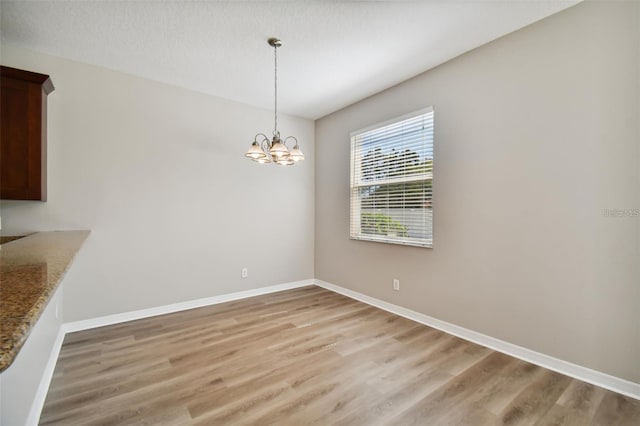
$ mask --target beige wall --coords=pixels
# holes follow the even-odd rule
[[[313,278],[314,122],[282,115],[279,121],[282,133],[297,135],[308,160],[292,168],[257,165],[243,156],[256,132],[269,132],[273,125],[272,112],[100,68],[2,45],[1,64],[50,74],[56,89],[49,97],[49,193],[47,202],[1,202],[2,233],[63,229],[91,229],[91,234],[65,279],[64,316],[65,322],[157,306],[271,285]],[[240,279],[241,267],[249,267],[249,279]]]
[[[316,121],[316,192],[315,277],[542,353],[640,383],[640,217],[604,218],[603,209],[640,209],[640,44],[640,2],[620,3],[583,3],[479,48],[397,86]],[[435,107],[434,249],[426,249],[349,240],[349,132],[430,105]],[[392,292],[392,278],[401,280],[401,292]]]

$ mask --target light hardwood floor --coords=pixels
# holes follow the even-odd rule
[[[245,424],[312,425],[640,425],[640,402],[570,378],[455,337],[329,291],[313,286],[70,334],[66,336],[41,418],[41,425],[240,425]]]

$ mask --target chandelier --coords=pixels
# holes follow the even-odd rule
[[[274,127],[272,141],[263,133],[258,133],[255,137],[245,156],[261,164],[270,163],[274,163],[280,165],[292,165],[297,162],[305,159],[304,155],[300,149],[296,138],[292,136],[288,136],[283,141],[277,128],[277,48],[283,45],[280,39],[274,38],[268,38],[268,44],[274,48]],[[288,140],[293,140],[294,146],[290,151],[286,144]]]

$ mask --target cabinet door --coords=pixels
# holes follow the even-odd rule
[[[0,95],[1,102],[0,109],[1,120],[0,159],[0,199],[46,200],[45,170],[43,166],[46,162],[43,137],[42,128],[42,89],[40,85],[9,78],[2,78],[2,83]]]

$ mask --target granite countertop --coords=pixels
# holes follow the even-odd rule
[[[0,252],[0,372],[4,371],[14,360],[63,277],[74,257],[88,235],[90,231],[57,231],[36,233],[2,245]]]

